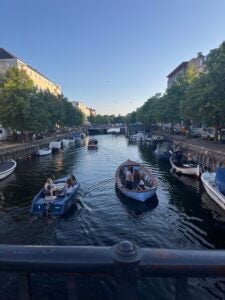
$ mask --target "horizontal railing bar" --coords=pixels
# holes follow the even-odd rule
[[[117,248],[112,247],[52,246],[31,246],[9,245],[0,245],[0,271],[11,271],[31,273],[32,272],[46,272],[50,273],[59,272],[77,273],[84,274],[96,274],[100,273],[114,276],[115,271],[118,267],[136,264],[138,268],[140,276],[153,277],[175,277],[179,275],[190,277],[225,277],[225,251],[219,250],[178,250],[156,249],[142,249],[138,248],[138,255],[125,253],[121,254]]]
[[[166,277],[170,276],[174,277],[179,275],[189,277],[214,277],[225,276],[225,251],[221,250],[179,250],[157,249],[143,249],[143,257],[141,261],[139,266],[140,270],[142,276],[147,276]]]

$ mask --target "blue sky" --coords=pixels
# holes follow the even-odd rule
[[[178,64],[195,56],[200,52],[207,54],[209,50],[217,47],[225,38],[225,0],[219,0],[59,0],[1,0],[0,11],[0,47],[4,48],[37,69],[55,82],[61,85],[64,95],[71,100],[79,100],[96,109],[97,113],[104,114],[125,114],[134,110],[157,92],[164,92],[166,88],[166,77]]]

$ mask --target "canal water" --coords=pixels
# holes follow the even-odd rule
[[[123,240],[129,240],[142,247],[176,249],[225,249],[225,216],[206,195],[199,181],[188,177],[176,176],[171,173],[169,164],[157,161],[152,148],[147,144],[130,144],[124,136],[118,135],[104,135],[97,136],[99,143],[99,150],[88,150],[85,141],[78,145],[73,145],[64,149],[63,153],[53,156],[36,158],[19,162],[16,171],[9,177],[0,183],[0,191],[6,199],[0,203],[0,244],[65,245],[81,245],[110,246]],[[65,217],[55,219],[30,217],[30,209],[32,198],[42,187],[47,177],[54,175],[57,178],[71,173],[75,174],[81,185],[75,205]],[[157,177],[159,185],[156,198],[145,203],[139,203],[121,196],[115,189],[115,172],[118,166],[128,158],[143,163]],[[59,276],[54,278],[36,275],[33,285],[34,299],[66,299],[64,285]],[[221,299],[225,289],[224,281],[208,279],[189,280],[189,299]],[[139,284],[140,299],[173,299],[174,287],[173,280],[159,279],[142,279]],[[115,286],[106,280],[99,281],[89,279],[81,281],[78,293],[82,299],[115,299]],[[13,275],[5,275],[1,279],[1,291],[0,299],[17,299],[17,286],[13,279]],[[52,287],[53,280],[57,283],[57,287]]]

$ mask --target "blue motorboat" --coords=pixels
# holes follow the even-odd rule
[[[47,213],[52,216],[61,216],[65,214],[71,207],[74,203],[75,197],[80,186],[80,183],[76,183],[73,190],[70,194],[60,194],[53,200],[48,202],[49,206],[47,211],[46,207],[46,200],[44,190],[44,188],[33,198],[32,203],[31,210],[31,214],[36,215],[45,215]],[[61,190],[62,190],[66,183],[68,177],[64,177],[58,179],[54,181],[54,185],[56,189]]]

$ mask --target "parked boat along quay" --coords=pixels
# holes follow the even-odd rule
[[[39,147],[43,147],[48,145],[51,141],[59,140],[63,139],[66,135],[65,134],[61,134],[56,136],[48,137],[30,142],[20,143],[13,142],[3,141],[0,142],[0,163],[2,163],[10,159],[19,160],[28,158],[34,155],[39,148]]]
[[[225,144],[217,143],[213,141],[209,141],[203,140],[199,138],[186,138],[185,136],[175,135],[166,135],[167,138],[173,141],[174,145],[178,145],[179,146],[185,150],[192,153],[193,157],[204,167],[208,167],[209,169],[213,169],[221,163],[225,166]]]
[[[225,248],[224,232],[225,212],[217,207],[204,191],[199,180],[171,173],[169,163],[157,161],[153,148],[146,143],[132,144],[122,135],[98,135],[98,150],[87,150],[88,139],[84,139],[81,143],[71,144],[58,154],[53,156],[37,157],[19,162],[14,172],[0,183],[0,190],[4,199],[1,203],[0,210],[0,239],[2,244],[30,245],[99,246],[111,246],[123,240],[129,240],[139,246],[149,248],[187,250],[212,250]],[[73,173],[81,185],[75,203],[66,216],[59,218],[38,217],[30,215],[31,204],[33,197],[37,194],[47,178],[53,175],[58,178]],[[128,158],[141,163],[151,171],[158,181],[158,189],[155,197],[144,203],[129,199],[119,193],[115,187],[115,174],[118,166]],[[37,299],[66,299],[63,276],[35,274],[35,281],[32,285],[32,298]],[[225,282],[220,279],[190,279],[188,286],[189,299],[222,299]],[[174,299],[174,280],[160,278],[154,279],[140,279],[138,287],[141,294],[140,299],[149,299],[149,295],[154,295],[154,299]],[[101,282],[93,280],[93,284],[89,284],[91,280],[79,279],[78,290],[81,299],[91,299],[90,295],[95,295],[92,299],[116,299],[114,285],[109,281],[102,278]],[[0,274],[1,284],[1,299],[18,299],[18,295],[14,275]]]

